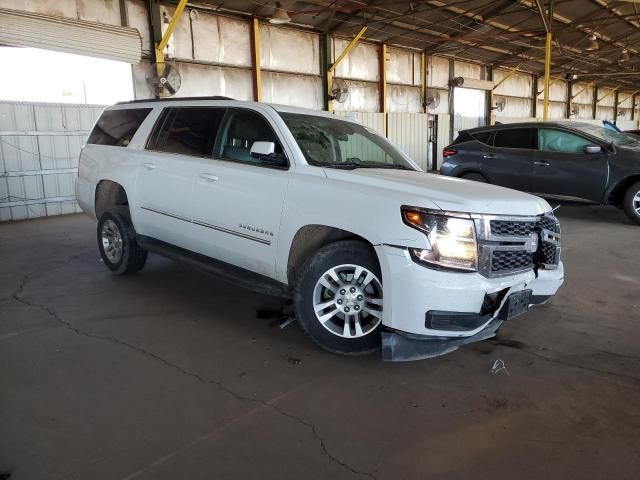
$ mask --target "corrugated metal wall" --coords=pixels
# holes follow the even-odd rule
[[[75,200],[74,181],[80,149],[89,131],[102,110],[104,106],[37,103],[0,102],[0,220],[13,220],[71,213],[79,211]]]

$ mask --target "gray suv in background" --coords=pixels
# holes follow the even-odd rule
[[[629,134],[616,132],[596,125],[568,122],[540,122],[505,124],[460,131],[455,141],[444,149],[441,174],[494,184],[538,194],[577,198],[622,207],[631,220],[640,224],[640,139]]]

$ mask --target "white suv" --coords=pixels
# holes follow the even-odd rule
[[[382,346],[385,360],[406,360],[443,354],[463,344],[492,337],[501,323],[550,298],[563,282],[564,273],[560,255],[560,226],[547,202],[537,197],[505,188],[424,173],[414,162],[377,133],[359,123],[322,112],[215,97],[122,103],[106,109],[96,124],[80,156],[76,193],[81,209],[98,220],[97,233],[99,248],[105,265],[116,274],[134,273],[143,267],[148,251],[188,262],[265,293],[292,297],[298,322],[313,341],[329,351],[346,354],[368,353]]]

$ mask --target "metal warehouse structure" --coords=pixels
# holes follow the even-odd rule
[[[637,127],[637,95],[640,91],[637,44],[640,37],[640,10],[635,2],[608,0],[399,1],[389,0],[318,0],[288,1],[246,0],[199,2],[146,0],[70,0],[26,3],[16,0],[1,0],[0,5],[0,45],[29,46],[131,62],[136,98],[151,98],[160,93],[154,80],[166,63],[174,66],[182,80],[177,96],[218,95],[334,111],[338,115],[354,115],[398,144],[425,168],[438,168],[440,147],[448,143],[458,130],[489,123],[563,118],[598,123],[606,119],[626,128]],[[17,219],[73,211],[73,169],[81,143],[101,107],[4,104],[0,108],[0,219]],[[336,89],[348,90],[348,98],[334,101]]]

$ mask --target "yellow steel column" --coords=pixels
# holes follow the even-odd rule
[[[156,63],[164,63],[164,49],[167,45],[169,40],[172,35],[176,25],[188,2],[188,0],[180,0],[173,15],[169,24],[160,42],[156,43],[156,50],[155,54],[156,58]]]
[[[552,40],[552,36],[551,32],[547,32],[546,37],[545,62],[544,92],[543,109],[543,120],[548,120],[549,102],[549,94],[550,74],[551,52]]]
[[[251,45],[252,73],[253,91],[254,101],[262,101],[261,86],[261,68],[260,37],[259,24],[258,19],[254,17],[251,21],[250,29]]]
[[[367,26],[363,26],[355,37],[351,41],[344,50],[339,56],[336,60],[329,68],[327,72],[327,83],[329,99],[328,106],[328,111],[332,113],[333,111],[333,99],[332,101],[331,96],[333,81],[333,73],[335,69],[338,65],[355,46],[367,29]]]

